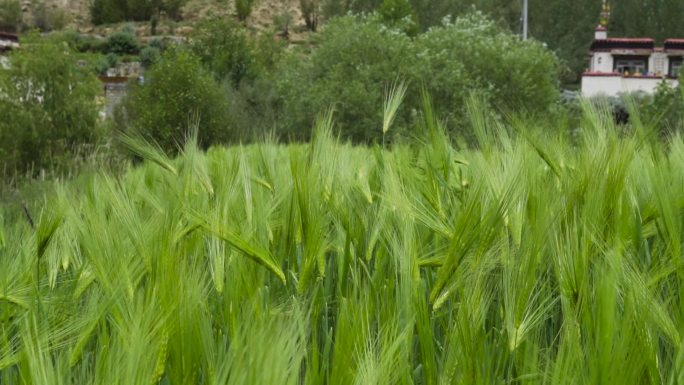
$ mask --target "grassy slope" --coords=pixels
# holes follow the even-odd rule
[[[684,382],[684,306],[681,240],[684,175],[684,140],[677,138],[665,147],[638,127],[636,134],[618,137],[611,123],[590,111],[576,146],[562,136],[529,129],[514,138],[485,118],[473,119],[481,150],[455,150],[431,120],[423,143],[387,151],[339,144],[322,127],[311,145],[257,145],[199,152],[190,141],[181,157],[172,161],[147,146],[132,144],[149,161],[119,177],[101,175],[76,184],[58,184],[37,217],[35,232],[21,215],[7,215],[0,227],[0,384],[308,384],[676,384]]]

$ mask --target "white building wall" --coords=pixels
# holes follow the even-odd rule
[[[582,79],[582,84],[581,88],[583,96],[590,97],[600,95],[616,95],[622,91],[622,76],[584,76]]]
[[[599,72],[608,73],[613,72],[613,58],[610,52],[598,52],[593,55],[592,59],[592,63],[591,72]]]
[[[649,72],[658,76],[662,76],[667,74],[668,68],[668,58],[666,54],[661,52],[654,52],[649,58]]]
[[[582,95],[588,97],[600,95],[616,96],[621,93],[638,92],[654,93],[657,87],[663,79],[657,78],[635,77],[624,77],[617,75],[615,76],[584,76],[582,79]],[[671,79],[665,79],[671,87],[676,87],[678,84],[677,80]]]
[[[8,40],[0,39],[0,48],[18,48],[19,46],[20,45],[16,42]]]

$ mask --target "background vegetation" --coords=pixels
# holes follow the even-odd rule
[[[62,149],[45,150],[44,135],[16,136],[12,132],[26,132],[24,120],[17,115],[3,122],[3,135],[10,137],[1,156],[5,173],[45,167],[64,168],[53,154],[73,154],[116,136],[112,128],[126,132],[137,131],[160,144],[164,150],[174,154],[187,135],[188,127],[198,124],[199,145],[204,149],[213,144],[247,142],[273,135],[281,141],[308,140],[317,114],[330,108],[334,110],[335,132],[341,139],[359,143],[397,142],[414,137],[420,132],[420,98],[414,97],[424,88],[435,100],[433,107],[454,140],[473,141],[473,134],[467,125],[465,100],[473,92],[491,108],[490,114],[501,117],[514,112],[545,120],[569,119],[577,121],[578,99],[572,98],[565,104],[561,103],[559,85],[564,73],[564,63],[542,44],[534,40],[525,42],[479,11],[454,19],[447,19],[423,32],[412,29],[417,20],[407,3],[382,3],[380,13],[343,16],[328,21],[323,30],[313,36],[312,44],[286,49],[284,43],[265,34],[257,38],[242,24],[226,18],[211,18],[195,25],[189,43],[178,46],[175,42],[156,38],[141,42],[131,25],[125,25],[105,39],[68,31],[52,34],[40,44],[52,46],[53,54],[77,64],[79,74],[100,74],[121,62],[140,60],[149,71],[144,80],[132,85],[132,92],[120,107],[114,123],[93,121],[95,104],[87,102],[89,118],[78,121],[90,129],[50,130],[53,143],[61,143]],[[666,132],[674,132],[680,127],[679,90],[663,86],[655,97],[631,96],[647,119],[660,122]],[[404,81],[409,91],[403,107],[397,114],[392,131],[386,134],[369,128],[382,118],[382,106],[389,86]],[[68,86],[57,97],[66,106],[91,97],[72,98]],[[7,82],[19,76],[29,83],[30,75],[18,69],[4,74]],[[615,110],[627,116],[626,101],[614,100]],[[10,106],[19,95],[5,98],[5,105]],[[22,52],[9,57],[21,64]],[[85,114],[80,106],[70,110]],[[34,108],[45,108],[38,99]],[[23,136],[22,145],[17,147],[16,142]],[[74,80],[63,79],[65,85]]]
[[[530,1],[529,18],[530,36],[547,44],[570,69],[561,80],[567,83],[576,83],[586,65],[584,57],[589,43],[593,37],[593,30],[598,23],[602,2],[593,0],[568,1],[564,0]],[[610,35],[617,36],[652,37],[660,41],[667,38],[684,36],[684,26],[679,22],[684,14],[684,3],[678,0],[627,0],[629,1],[611,1],[612,13],[610,28]],[[468,13],[474,8],[484,13],[511,32],[520,34],[522,30],[521,19],[523,1],[461,0],[406,0],[399,3],[409,3],[418,25],[423,31],[441,23],[446,16],[458,17]],[[343,15],[350,11],[355,12],[370,12],[383,6],[383,2],[392,3],[396,1],[372,0],[328,0],[324,8],[327,17]]]
[[[11,68],[0,70],[0,126],[0,158],[4,175],[31,170],[37,172],[44,168],[58,167],[69,163],[84,146],[94,145],[99,135],[96,124],[98,113],[96,97],[99,93],[99,84],[87,62],[78,64],[79,57],[66,44],[47,41],[36,35],[27,35],[22,41],[26,48],[13,52],[11,57],[12,63]]]
[[[478,2],[484,13],[469,11],[470,1],[301,1],[314,41],[289,50],[268,33],[256,38],[242,23],[218,17],[196,25],[188,45],[157,39],[144,42],[127,26],[103,39],[74,32],[22,36],[22,48],[11,52],[8,70],[0,70],[0,157],[4,176],[40,176],[46,169],[61,175],[75,163],[91,162],[96,172],[43,180],[0,195],[0,384],[52,385],[85,384],[343,384],[684,384],[682,226],[684,179],[684,92],[663,85],[653,97],[630,95],[616,100],[583,100],[558,91],[565,56],[592,28],[595,15],[560,25],[549,24],[545,34],[568,40],[557,47],[515,37],[517,6]],[[97,75],[119,62],[139,59],[148,67],[110,122],[98,120]],[[98,3],[104,15],[141,10],[157,16],[165,3]],[[350,9],[370,13],[329,18]],[[135,156],[118,157],[120,145]],[[629,112],[629,119],[616,119],[619,109]],[[461,17],[442,18],[450,8]],[[103,167],[116,156],[116,169]],[[550,1],[544,11],[561,6]],[[572,7],[564,17],[581,13]]]

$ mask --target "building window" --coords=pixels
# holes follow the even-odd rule
[[[672,58],[671,56],[670,61],[670,68],[669,75],[672,77],[678,77],[683,67],[683,58]]]
[[[639,74],[642,75],[646,74],[648,70],[648,61],[647,57],[616,57],[614,61],[614,69],[615,71],[627,76]]]

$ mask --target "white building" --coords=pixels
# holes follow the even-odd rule
[[[0,31],[0,53],[10,50],[14,48],[18,48],[19,44],[19,39],[16,34],[4,32]]]
[[[591,46],[589,69],[583,74],[581,89],[584,96],[606,95],[615,96],[621,93],[640,91],[648,93],[653,93],[659,84],[664,80],[671,86],[676,86],[679,72],[682,67],[684,52],[684,39],[667,39],[662,47],[656,47],[653,39],[647,38],[609,38],[606,26],[600,25],[595,29],[595,38]]]
[[[19,40],[17,35],[15,34],[0,31],[0,69],[5,69],[9,67],[9,60],[5,54],[11,50],[19,47]]]

